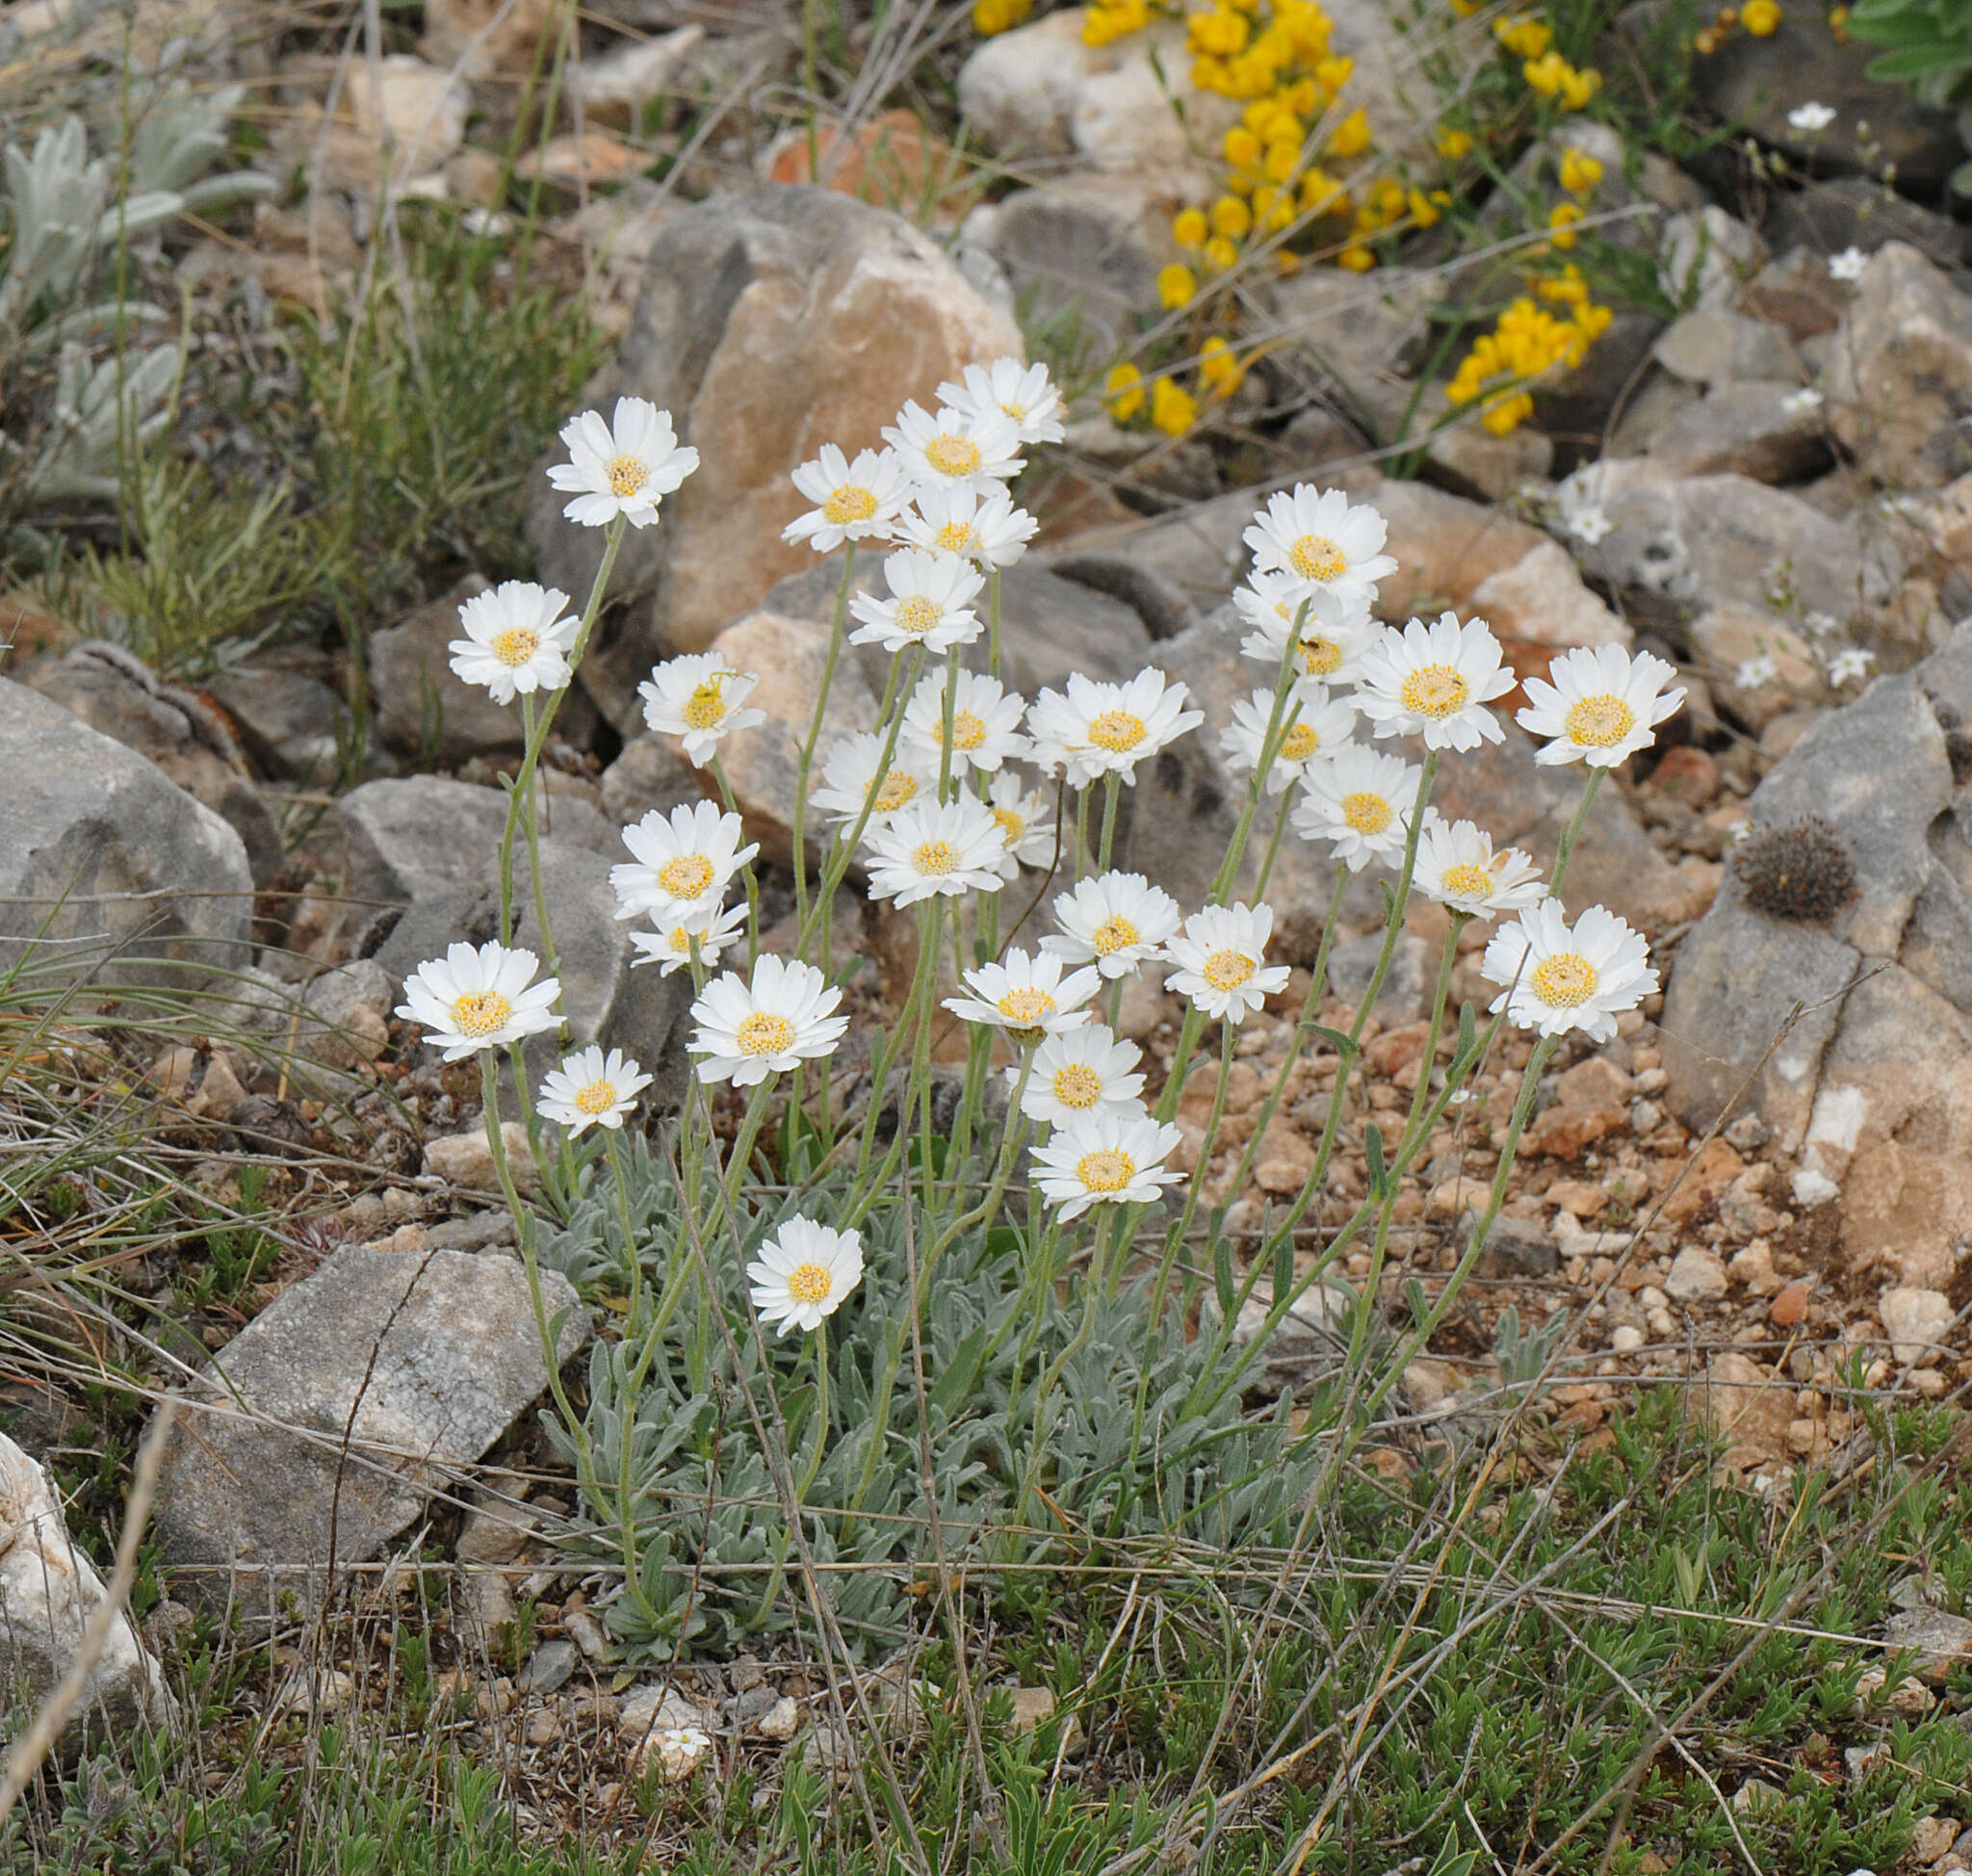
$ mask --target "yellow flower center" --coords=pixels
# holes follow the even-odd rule
[[[846,483],[832,491],[822,506],[823,517],[829,525],[840,527],[867,521],[875,515],[878,505],[876,495],[869,488]]]
[[[956,711],[953,720],[953,744],[956,749],[969,751],[978,749],[985,741],[987,730],[985,722],[975,714],[969,711]]]
[[[1440,876],[1440,887],[1446,894],[1463,899],[1482,899],[1489,895],[1494,883],[1492,876],[1486,869],[1476,864],[1467,863],[1448,867]]]
[[[1622,699],[1613,694],[1605,693],[1578,700],[1570,710],[1566,718],[1566,727],[1570,741],[1584,746],[1608,747],[1620,743],[1633,731],[1636,721],[1635,714]]]
[[[971,523],[949,522],[940,529],[936,537],[938,547],[956,556],[970,553],[976,543],[976,531]]]
[[[1018,426],[1025,424],[1027,414],[1025,407],[1014,404],[1002,402],[999,406],[1002,412]]]
[[[799,1304],[814,1306],[827,1301],[832,1291],[832,1275],[827,1266],[814,1263],[802,1263],[787,1275],[786,1284],[791,1297]]]
[[[1304,723],[1296,723],[1287,733],[1282,743],[1278,754],[1284,759],[1291,761],[1304,761],[1312,755],[1319,745],[1319,736],[1311,726]]]
[[[453,1010],[454,1029],[462,1036],[477,1037],[491,1035],[503,1028],[512,1016],[512,1006],[506,998],[495,990],[464,994],[454,1002]]]
[[[1350,828],[1361,834],[1373,835],[1384,833],[1394,818],[1394,811],[1386,799],[1372,792],[1363,791],[1343,797],[1341,807],[1344,820]]]
[[[1034,1028],[1055,1010],[1054,1000],[1047,992],[1031,987],[1024,987],[1007,992],[999,1001],[997,1006],[1000,1014],[1013,1026],[1019,1028]]]
[[[1107,956],[1140,942],[1140,933],[1135,925],[1119,914],[1105,921],[1092,935],[1091,947],[1099,955]]]
[[[743,1055],[757,1056],[784,1054],[790,1049],[795,1038],[794,1025],[784,1016],[765,1011],[754,1011],[743,1020],[737,1032],[738,1045]]]
[[[908,770],[892,770],[884,779],[873,797],[872,812],[880,814],[891,814],[907,804],[915,797],[919,785],[918,778]]]
[[[943,609],[940,603],[921,595],[912,595],[899,600],[895,611],[895,620],[899,629],[915,637],[921,637],[936,629],[942,620]]]
[[[1024,836],[1025,825],[1025,818],[1013,810],[997,806],[990,811],[993,818],[1002,831],[1005,845],[1010,848]]]
[[[1254,974],[1256,962],[1249,954],[1239,950],[1228,949],[1212,953],[1203,966],[1203,976],[1215,990],[1230,991],[1242,986]]]
[[[696,687],[686,701],[681,714],[687,724],[694,729],[710,729],[721,722],[726,713],[722,692],[723,676],[710,679]]]
[[[1147,735],[1147,726],[1139,717],[1126,711],[1113,710],[1101,713],[1090,722],[1088,734],[1091,743],[1112,752],[1122,752],[1135,747]]]
[[[539,646],[539,637],[535,632],[523,628],[511,628],[497,635],[491,641],[490,649],[501,663],[512,669],[524,665],[533,657]]]
[[[1557,952],[1544,959],[1533,969],[1532,979],[1536,993],[1545,1004],[1557,1007],[1574,1007],[1591,998],[1597,988],[1598,977],[1595,967],[1586,957],[1574,952]]]
[[[940,839],[921,844],[913,854],[913,863],[920,873],[941,875],[952,872],[959,864],[959,854],[949,844]]]
[[[1134,1178],[1135,1168],[1131,1156],[1118,1149],[1092,1150],[1077,1161],[1077,1176],[1081,1185],[1092,1193],[1106,1194],[1125,1190]]]
[[[1470,686],[1456,669],[1443,664],[1422,667],[1409,675],[1402,684],[1400,695],[1407,709],[1417,715],[1436,719],[1447,718],[1465,707],[1470,695]]]
[[[583,1087],[576,1092],[573,1104],[580,1112],[593,1116],[603,1115],[610,1111],[616,1104],[617,1097],[614,1085],[603,1079]]]
[[[665,863],[658,872],[659,883],[675,899],[686,899],[698,898],[707,888],[714,877],[714,869],[711,861],[699,853],[676,856]]]
[[[1057,1071],[1053,1079],[1053,1089],[1056,1100],[1062,1106],[1077,1109],[1084,1109],[1094,1106],[1101,1096],[1103,1085],[1100,1076],[1085,1064],[1072,1063]]]
[[[619,499],[629,499],[641,491],[650,481],[650,469],[640,458],[621,454],[607,464],[607,474],[611,493]]]
[[[932,438],[925,448],[925,458],[932,468],[942,475],[954,478],[973,476],[978,472],[982,459],[978,447],[972,439],[960,433],[942,432]]]
[[[1288,560],[1293,570],[1303,579],[1324,582],[1335,580],[1347,569],[1347,557],[1335,541],[1327,537],[1310,534],[1297,539],[1288,553]]]
[[[1327,677],[1338,669],[1343,658],[1342,648],[1338,641],[1318,636],[1303,637],[1299,645],[1299,658],[1305,674],[1311,677]]]

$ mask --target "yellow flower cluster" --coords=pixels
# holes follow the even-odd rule
[[[1694,37],[1695,51],[1708,55],[1714,52],[1741,26],[1752,37],[1768,38],[1777,29],[1784,15],[1777,0],[1747,0],[1742,8],[1726,7],[1719,12],[1712,22]],[[1843,29],[1848,15],[1848,8],[1837,8],[1829,14],[1829,22],[1838,41],[1845,41],[1847,36]]]
[[[975,0],[972,13],[973,28],[982,37],[996,36],[1025,22],[1031,16],[1033,0]]]
[[[1112,368],[1104,380],[1104,402],[1114,421],[1127,424],[1143,413],[1148,403],[1151,425],[1170,436],[1183,435],[1197,421],[1202,402],[1220,400],[1231,396],[1244,379],[1246,369],[1226,340],[1215,335],[1204,341],[1198,370],[1198,392],[1187,391],[1172,375],[1157,376],[1147,387],[1141,370],[1130,363],[1121,363]]]
[[[1453,405],[1481,402],[1483,427],[1495,435],[1506,435],[1533,413],[1533,399],[1524,387],[1551,368],[1578,366],[1613,316],[1609,308],[1592,303],[1579,274],[1571,265],[1558,280],[1543,281],[1537,289],[1542,297],[1571,307],[1568,316],[1560,319],[1527,298],[1517,299],[1500,316],[1493,331],[1477,339],[1446,389]]]

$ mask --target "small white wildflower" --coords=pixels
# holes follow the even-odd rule
[[[1866,678],[1874,662],[1874,655],[1865,648],[1848,647],[1838,652],[1829,661],[1826,668],[1829,683],[1833,687]]]
[[[639,530],[657,522],[662,496],[675,490],[700,465],[697,450],[678,445],[669,413],[639,398],[619,398],[610,423],[594,410],[584,411],[561,429],[560,439],[570,452],[570,462],[551,465],[547,473],[554,488],[576,497],[562,509],[565,517],[586,527],[605,527],[619,515]]]
[[[883,430],[884,440],[895,448],[913,483],[920,487],[962,485],[983,490],[1012,478],[1025,466],[1019,429],[999,409],[961,411],[947,404],[929,414],[914,402],[906,402],[895,425]]]
[[[960,988],[972,994],[945,1000],[944,1006],[968,1023],[1001,1029],[1025,1043],[1084,1026],[1091,1015],[1084,1006],[1102,983],[1100,974],[1092,968],[1064,973],[1060,956],[1045,952],[1032,955],[1016,945],[1000,958],[965,973]]]
[[[1491,835],[1466,819],[1448,823],[1428,808],[1417,851],[1413,882],[1426,897],[1473,918],[1488,919],[1507,911],[1518,911],[1539,902],[1546,894],[1538,866],[1526,852],[1510,847],[1495,853]]]
[[[1648,964],[1646,941],[1621,919],[1600,906],[1588,907],[1570,928],[1561,903],[1549,898],[1494,935],[1484,954],[1481,974],[1492,983],[1506,986],[1491,1007],[1495,1011],[1506,1008],[1513,1023],[1549,1036],[1579,1029],[1593,1041],[1607,1041],[1617,1033],[1616,1017],[1658,990],[1658,973]]]
[[[461,942],[451,945],[444,958],[423,961],[404,984],[405,1003],[397,1008],[397,1015],[419,1024],[428,1032],[426,1040],[452,1062],[558,1026],[553,1006],[559,995],[558,978],[531,982],[539,962],[534,952],[490,942],[478,948]]]
[[[1826,129],[1833,122],[1836,115],[1834,109],[1816,101],[1807,101],[1787,113],[1787,120],[1791,128],[1803,133],[1814,134]]]
[[[982,494],[970,485],[921,487],[917,491],[913,505],[898,517],[897,534],[912,545],[929,551],[950,553],[990,568],[1003,568],[1019,561],[1039,528],[1036,518],[1015,506],[1005,488],[997,486]]]
[[[1325,589],[1337,598],[1372,598],[1377,581],[1397,570],[1398,561],[1382,551],[1388,531],[1384,517],[1371,506],[1351,504],[1346,493],[1301,484],[1274,494],[1243,535],[1261,573],[1278,571],[1301,583],[1303,590]]]
[[[1829,276],[1837,281],[1853,283],[1859,280],[1868,264],[1869,256],[1857,247],[1852,246],[1829,257],[1828,263]]]
[[[1822,392],[1806,386],[1782,398],[1780,404],[1781,411],[1788,416],[1803,416],[1818,410],[1823,404],[1824,400]]]
[[[791,1071],[799,1061],[832,1055],[848,1026],[848,1018],[832,1015],[843,996],[815,966],[765,952],[755,961],[751,982],[729,971],[711,981],[690,1007],[696,1029],[689,1045],[702,1082],[729,1081],[738,1086],[754,1086],[771,1074]]]
[[[1483,619],[1463,623],[1448,610],[1428,625],[1414,617],[1399,632],[1389,628],[1365,658],[1356,702],[1379,738],[1417,733],[1429,748],[1466,751],[1503,740],[1504,731],[1487,703],[1516,688],[1515,672],[1502,664],[1500,645]]]
[[[1046,1145],[1034,1148],[1035,1182],[1049,1203],[1059,1207],[1062,1219],[1071,1219],[1100,1203],[1153,1203],[1162,1186],[1181,1181],[1184,1175],[1164,1165],[1182,1136],[1176,1123],[1161,1125],[1140,1111],[1111,1107],[1059,1126]]]
[[[1346,744],[1330,759],[1310,767],[1304,798],[1291,812],[1291,825],[1302,839],[1330,841],[1337,858],[1358,872],[1374,859],[1398,864],[1404,850],[1422,769],[1392,755],[1359,744]]]
[[[885,736],[876,732],[863,732],[835,740],[823,759],[822,784],[812,791],[811,801],[840,824],[853,824],[863,814],[866,802],[869,805],[869,826],[881,826],[896,812],[923,794],[935,791],[937,766],[935,757],[928,777],[900,743],[884,767]]]
[[[1530,702],[1516,715],[1520,727],[1545,742],[1536,755],[1537,764],[1553,765],[1581,760],[1595,768],[1613,768],[1654,742],[1654,727],[1675,713],[1686,694],[1684,689],[1663,690],[1676,672],[1673,664],[1647,652],[1632,656],[1617,645],[1578,648],[1550,660],[1546,680],[1529,677],[1523,687]]]
[[[634,930],[628,935],[639,954],[632,959],[632,968],[653,963],[659,964],[661,976],[668,976],[690,963],[694,938],[702,964],[709,967],[716,963],[723,951],[738,941],[743,933],[747,913],[745,901],[739,901],[709,917],[701,913],[692,925],[677,920],[653,932]]]
[[[618,919],[632,919],[648,912],[659,926],[708,920],[724,901],[726,887],[736,873],[758,853],[758,842],[740,847],[745,833],[741,817],[704,800],[675,807],[668,816],[654,808],[622,831],[622,839],[634,859],[611,867],[610,883],[618,901]]]
[[[1140,873],[1112,871],[1083,878],[1070,891],[1057,896],[1052,904],[1058,930],[1040,939],[1042,949],[1074,962],[1093,962],[1104,977],[1117,978],[1131,973],[1158,952],[1179,928],[1182,918],[1177,901]]]
[[[1034,1121],[1059,1129],[1090,1114],[1110,1109],[1126,1112],[1141,1111],[1140,1099],[1146,1078],[1135,1070],[1142,1055],[1136,1044],[1118,1040],[1105,1025],[1091,1023],[1079,1028],[1047,1036],[1034,1054],[1021,1100],[1021,1111]],[[1019,1084],[1021,1068],[1010,1067],[1004,1071],[1009,1086]]]
[[[658,1730],[649,1740],[648,1753],[656,1758],[661,1772],[666,1783],[679,1784],[688,1779],[710,1753],[713,1741],[704,1731],[695,1725],[682,1725]]]
[[[791,543],[805,540],[817,552],[830,553],[849,541],[887,536],[909,497],[910,485],[904,465],[894,451],[862,451],[851,463],[838,445],[823,444],[817,458],[794,469],[791,479],[797,491],[818,505],[788,525],[782,537]]]
[[[860,623],[849,638],[851,644],[875,643],[892,653],[920,643],[933,654],[973,641],[984,628],[971,606],[985,584],[982,576],[963,558],[911,547],[887,556],[884,564],[889,597],[859,593],[851,597],[850,612]]]
[[[1106,773],[1119,773],[1126,782],[1134,782],[1136,765],[1203,721],[1203,712],[1186,709],[1187,686],[1169,681],[1161,670],[1151,667],[1122,684],[1103,683],[1071,672],[1064,692],[1043,689],[1029,709],[1027,721],[1036,762],[1051,771],[1063,768],[1073,783],[1084,787]]]
[[[606,1054],[593,1044],[563,1058],[558,1067],[544,1076],[537,1105],[540,1112],[577,1136],[593,1124],[614,1132],[621,1129],[639,1093],[653,1079],[640,1071],[639,1063],[613,1048]]]
[[[1738,664],[1733,678],[1734,687],[1743,690],[1756,690],[1776,682],[1779,675],[1777,663],[1773,655],[1763,653]]]
[[[1189,999],[1198,1009],[1211,1018],[1236,1025],[1260,1006],[1265,997],[1286,988],[1290,974],[1288,966],[1265,966],[1264,953],[1274,918],[1270,906],[1236,903],[1231,906],[1207,906],[1188,917],[1181,932],[1166,942],[1165,955],[1177,968],[1165,977],[1166,988]]]
[[[899,907],[938,895],[955,898],[969,891],[998,892],[1003,884],[1000,870],[1006,839],[1000,822],[979,799],[963,792],[952,801],[940,803],[924,795],[894,814],[884,827],[867,832],[869,898],[893,899]]]
[[[746,705],[759,680],[754,674],[737,672],[714,652],[682,655],[658,665],[638,687],[646,725],[653,733],[680,738],[686,758],[699,768],[710,764],[719,743],[727,734],[765,722],[765,712]]]
[[[450,641],[450,668],[465,682],[485,688],[497,704],[509,704],[517,694],[558,690],[569,683],[572,673],[567,661],[580,626],[576,617],[564,615],[568,594],[529,582],[510,581],[470,597],[457,610],[466,638]]]
[[[865,1266],[858,1231],[841,1231],[798,1215],[789,1219],[759,1247],[758,1256],[745,1266],[752,1284],[749,1296],[765,1326],[774,1327],[784,1336],[795,1327],[811,1332],[837,1310],[861,1280]]]
[[[1357,706],[1348,698],[1331,697],[1321,684],[1297,681],[1283,714],[1283,734],[1267,777],[1267,794],[1279,795],[1303,778],[1312,763],[1329,756],[1351,739]],[[1251,771],[1258,767],[1273,709],[1273,692],[1260,688],[1232,705],[1233,723],[1220,732],[1220,743],[1229,769],[1237,774]]]
[[[1002,769],[992,776],[986,798],[990,813],[1000,827],[1006,846],[999,869],[1004,878],[1014,878],[1019,865],[1044,869],[1053,861],[1056,846],[1051,797],[1040,791],[1029,790],[1012,769]]]
[[[1297,616],[1302,620],[1296,647],[1297,682],[1304,687],[1333,687],[1358,681],[1363,658],[1382,631],[1370,616],[1366,597],[1338,599],[1318,588],[1309,604],[1305,587],[1290,576],[1257,573],[1232,595],[1236,612],[1253,629],[1241,641],[1241,654],[1277,673]]]
[[[936,389],[941,404],[970,418],[996,410],[1015,425],[1021,444],[1063,441],[1065,434],[1062,400],[1044,364],[1023,365],[1017,357],[1000,357],[989,366],[968,365],[963,371],[963,383],[944,381]]]
[[[986,773],[999,770],[1005,761],[1028,753],[1028,740],[1018,731],[1025,707],[1025,700],[984,672],[957,671],[952,720],[950,770],[960,776],[970,768]],[[899,740],[900,748],[908,746],[910,762],[930,777],[940,772],[945,742],[945,707],[947,678],[942,671],[921,679],[907,704]]]

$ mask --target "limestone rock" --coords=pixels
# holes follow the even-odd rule
[[[1839,441],[1877,481],[1895,487],[1938,486],[1972,466],[1960,420],[1972,409],[1972,303],[1938,268],[1904,243],[1891,243],[1875,254],[1856,285],[1855,300],[1834,338],[1827,380],[1830,423]]]
[[[1934,1364],[1957,1316],[1947,1296],[1935,1290],[1897,1286],[1883,1291],[1878,1301],[1879,1316],[1890,1339],[1895,1362],[1904,1367]]]
[[[79,1652],[86,1628],[102,1602],[106,1588],[90,1561],[70,1539],[60,1503],[39,1465],[12,1440],[0,1434],[0,1684],[5,1684],[11,1707],[31,1709],[56,1690]],[[106,1726],[120,1735],[141,1723],[162,1724],[176,1715],[177,1706],[125,1614],[113,1620],[100,1658],[89,1676],[68,1730],[69,1736]]]
[[[1675,377],[1700,385],[1752,379],[1786,379],[1795,376],[1796,358],[1785,337],[1762,320],[1723,308],[1695,309],[1671,323],[1658,336],[1651,351],[1657,362]]]
[[[169,984],[247,967],[253,882],[246,850],[235,828],[170,780],[155,764],[82,721],[54,700],[0,677],[0,794],[8,803],[8,837],[0,842],[0,972],[11,968],[29,951],[40,966],[89,974],[103,984]]]
[[[244,745],[265,774],[324,786],[334,779],[342,752],[341,737],[350,717],[343,701],[327,684],[304,671],[274,666],[244,666],[216,673],[204,686],[213,699],[221,706]]]
[[[1526,1151],[1572,1159],[1589,1145],[1610,1133],[1628,1130],[1630,1090],[1629,1078],[1602,1056],[1593,1056],[1564,1072],[1558,1079],[1555,1104],[1542,1110],[1526,1133],[1524,1143]]]
[[[673,90],[707,35],[703,24],[693,23],[649,39],[626,41],[602,57],[581,61],[566,74],[570,93],[581,100],[591,118],[618,123],[633,122],[645,105]]]
[[[1701,401],[1676,411],[1653,435],[1648,452],[1653,458],[1679,475],[1734,474],[1767,483],[1790,482],[1810,477],[1831,461],[1819,409],[1795,403],[1801,387],[1791,380],[1751,379],[1716,384]]]
[[[1720,1300],[1726,1294],[1727,1273],[1725,1265],[1717,1255],[1700,1246],[1687,1244],[1676,1253],[1664,1284],[1665,1292],[1675,1302],[1692,1305]]]
[[[1741,1471],[1785,1460],[1788,1428],[1794,1417],[1794,1390],[1790,1381],[1737,1351],[1722,1351],[1710,1357],[1701,1396],[1703,1411],[1716,1431],[1729,1442],[1726,1464]]]
[[[429,1494],[481,1455],[543,1390],[548,1379],[526,1274],[515,1259],[444,1251],[410,1256],[350,1246],[277,1297],[189,1385],[161,1475],[156,1532],[175,1591],[214,1602],[243,1590],[245,1613],[260,1615],[283,1593],[309,1603],[322,1595],[330,1559],[347,1565],[374,1556],[415,1518]],[[540,1276],[550,1318],[564,1314],[555,1360],[569,1360],[587,1337],[587,1319],[567,1281],[550,1270]]]
[[[458,1133],[427,1140],[422,1169],[458,1190],[499,1195],[501,1191],[498,1172],[483,1126]],[[538,1188],[539,1173],[524,1126],[518,1121],[504,1121],[501,1133],[502,1146],[516,1191],[526,1194]]]
[[[688,759],[676,738],[647,733],[632,738],[602,775],[600,786],[604,817],[618,827],[627,826],[654,810],[667,815],[673,807],[697,801],[702,796],[698,771]]]
[[[387,973],[372,959],[355,959],[325,972],[307,986],[302,999],[307,1020],[296,1028],[297,1052],[331,1067],[350,1068],[379,1058],[389,1043],[388,1022],[395,1000],[395,987]]]
[[[811,559],[810,549],[781,541],[781,529],[807,506],[788,478],[825,440],[853,451],[874,445],[907,398],[931,404],[939,381],[959,376],[965,364],[1022,352],[1020,335],[927,238],[898,217],[820,189],[765,186],[708,198],[669,220],[653,246],[636,312],[614,365],[591,396],[607,411],[617,395],[641,395],[670,411],[683,436],[701,452],[701,469],[665,501],[662,525],[629,534],[617,564],[612,592],[634,603],[584,660],[580,679],[612,723],[627,734],[638,725],[636,687],[662,655],[703,647]],[[537,477],[528,526],[546,584],[585,595],[601,550],[599,534],[563,520],[561,498]]]

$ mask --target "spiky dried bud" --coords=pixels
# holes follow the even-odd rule
[[[1772,918],[1826,924],[1857,894],[1855,866],[1838,831],[1820,817],[1808,816],[1790,823],[1753,828],[1739,845],[1732,863],[1748,903]]]

